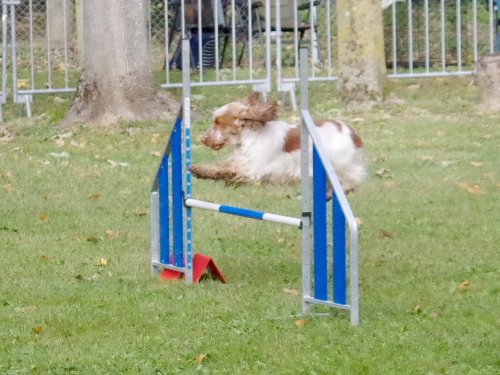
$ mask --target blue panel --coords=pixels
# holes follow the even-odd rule
[[[169,216],[169,199],[168,194],[169,190],[168,171],[168,156],[164,154],[158,173],[158,192],[159,206],[160,248],[160,263],[169,264],[170,252],[170,238],[169,231],[170,233]]]
[[[345,218],[337,198],[335,194],[332,201],[333,236],[333,301],[340,304],[347,304],[346,293],[346,241]]]
[[[229,214],[246,217],[255,219],[260,220],[262,220],[264,213],[247,209],[242,208],[238,208],[229,206],[221,205],[219,208],[219,212]]]
[[[327,249],[327,232],[326,209],[326,174],[318,154],[315,147],[313,150],[313,224],[314,248],[313,259],[314,263],[313,267],[314,273],[314,297],[321,300],[328,300],[328,284],[327,280],[328,274]]]
[[[176,123],[171,137],[172,149],[172,212],[173,242],[173,251],[174,265],[180,267],[184,267],[183,246],[183,198],[182,187],[183,175],[182,170],[183,162],[182,158],[181,135],[181,128],[182,120],[178,119]]]

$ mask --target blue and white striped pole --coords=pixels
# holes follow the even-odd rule
[[[248,209],[219,204],[189,198],[185,200],[185,204],[187,207],[191,207],[203,209],[217,212],[259,220],[285,224],[301,228],[302,224],[302,219],[262,212]]]

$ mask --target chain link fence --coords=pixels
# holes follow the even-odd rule
[[[78,79],[79,57],[79,52],[77,36],[77,13],[75,0],[21,0],[16,9],[15,22],[15,32],[17,76],[17,86],[19,95],[41,92],[62,91],[70,90],[75,87]]]

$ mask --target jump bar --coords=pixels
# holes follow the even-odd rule
[[[260,220],[284,224],[294,226],[300,228],[302,227],[302,219],[291,217],[261,212],[248,209],[229,206],[189,198],[185,200],[185,204],[187,207],[191,207],[214,211],[222,213],[245,217]]]

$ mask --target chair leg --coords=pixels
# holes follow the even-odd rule
[[[222,66],[223,60],[224,62],[225,53],[229,37],[226,34],[224,37],[223,47],[221,53],[219,65]]]
[[[242,46],[238,59],[237,66],[239,67],[241,63],[246,46],[247,42],[246,43],[246,39],[245,39]]]

